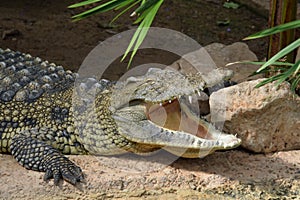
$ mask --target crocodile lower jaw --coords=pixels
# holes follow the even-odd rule
[[[158,126],[173,131],[177,131],[193,135],[206,141],[219,141],[219,145],[214,147],[217,149],[229,149],[237,146],[240,144],[241,140],[235,137],[234,135],[226,134],[218,130],[209,123],[200,117],[200,113],[196,113],[192,110],[189,102],[178,100],[176,97],[175,99],[158,104],[146,103],[146,115],[149,120]]]

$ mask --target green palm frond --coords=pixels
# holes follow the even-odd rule
[[[300,20],[296,20],[291,22],[283,24],[267,29],[264,30],[251,35],[243,39],[243,40],[247,40],[260,38],[271,35],[281,32],[291,29],[295,29],[300,27]]]
[[[226,64],[226,66],[228,66],[236,64],[249,64],[258,65],[262,65],[266,63],[267,62],[259,61],[238,61],[234,62]],[[293,63],[281,62],[275,62],[271,65],[277,66],[275,65],[284,66],[291,66],[295,65]]]
[[[277,53],[266,62],[260,62],[262,66],[255,72],[251,75],[255,75],[261,73],[272,72],[276,72],[277,74],[273,76],[268,78],[257,85],[256,88],[266,84],[270,82],[277,81],[277,85],[281,84],[284,81],[289,81],[291,84],[291,90],[295,91],[299,87],[300,77],[300,59],[294,63],[279,62],[277,61],[283,58],[291,52],[300,47],[300,37],[293,42],[288,45]],[[291,29],[300,28],[300,20],[296,20],[291,22],[276,26],[262,31],[249,36],[243,40],[247,40],[259,38],[267,36],[281,32]],[[249,64],[255,64],[259,62],[253,62]],[[273,67],[277,65],[281,65],[278,67]]]
[[[94,14],[106,12],[114,9],[120,6],[120,5],[127,6],[125,5],[124,4],[124,2],[129,1],[131,0],[112,0],[108,2],[107,2],[93,8],[81,13],[71,17],[76,21],[85,18]],[[75,8],[81,6],[87,5],[93,3],[101,1],[99,0],[90,0],[83,2],[69,6],[69,8]]]
[[[82,19],[98,13],[101,13],[113,10],[119,10],[123,8],[125,9],[121,11],[112,19],[111,24],[116,20],[122,15],[131,9],[138,4],[140,4],[131,14],[130,16],[138,16],[134,23],[135,24],[139,24],[138,28],[133,36],[129,45],[123,56],[122,61],[127,57],[130,51],[132,51],[128,65],[129,67],[133,58],[146,36],[149,28],[151,25],[157,12],[164,0],[110,0],[86,11],[73,16],[74,21],[80,20]],[[96,3],[100,2],[102,0],[87,0],[82,2],[71,5],[67,8],[76,8]]]
[[[276,86],[280,85],[282,82],[286,81],[286,80],[291,82],[291,90],[295,91],[298,86],[300,79],[300,72],[299,74],[300,66],[300,60],[298,60],[292,67],[288,68],[282,68],[280,73],[269,78],[261,82],[255,86],[256,88],[266,84],[270,82],[277,81]]]
[[[114,9],[117,10],[118,10],[122,8],[127,6],[127,8],[126,8],[115,16],[111,21],[110,24],[114,23],[117,19],[125,13],[128,12],[128,11],[139,3],[140,3],[140,1],[132,0],[127,0],[129,1],[125,1],[122,5],[121,3],[117,8]]]
[[[276,54],[271,58],[257,70],[257,72],[261,71],[267,67],[271,65],[278,60],[294,50],[300,46],[300,38],[298,39],[284,48]]]
[[[131,50],[132,50],[132,51],[128,65],[129,68],[133,58],[137,52],[138,49],[142,43],[145,38],[149,28],[150,27],[157,12],[159,8],[163,2],[163,0],[154,0],[156,1],[155,4],[150,7],[146,9],[134,23],[140,23],[140,24],[137,30],[132,38],[130,43],[122,59],[123,60],[125,59]],[[132,49],[133,46],[133,50]]]
[[[78,3],[68,6],[68,8],[75,8],[91,4],[96,3],[102,1],[100,0],[88,0]]]

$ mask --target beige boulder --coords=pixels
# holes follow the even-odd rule
[[[247,80],[251,80],[259,78],[262,75],[258,75],[250,77],[248,76],[250,75],[257,70],[260,66],[251,64],[240,64],[242,63],[230,65],[227,66],[228,63],[232,63],[240,61],[257,61],[257,56],[251,51],[246,43],[240,42],[236,42],[230,45],[226,45],[218,43],[213,43],[205,47],[206,50],[213,60],[218,68],[226,68],[231,70],[234,72],[234,76],[231,79],[231,80],[239,83]]]
[[[231,87],[225,88],[213,93],[210,97],[211,121],[217,122],[224,121],[224,130],[232,134],[237,134],[242,140],[242,147],[255,152],[272,152],[284,150],[300,149],[300,97],[290,91],[290,86],[288,83],[284,83],[278,87],[275,87],[275,83],[270,83],[259,88],[254,88],[262,79],[252,81],[244,82]]]
[[[231,70],[235,73],[231,80],[239,83],[247,80],[251,80],[256,79],[262,77],[261,75],[257,75],[249,78],[249,75],[256,71],[260,66],[251,64],[236,64],[225,66],[229,63],[233,63],[239,61],[257,61],[256,55],[251,51],[246,43],[241,42],[237,42],[230,45],[226,45],[219,43],[213,43],[206,46],[205,47],[185,55],[180,59],[174,62],[170,67],[174,68],[180,71],[185,74],[192,73],[201,72],[205,74],[209,73],[212,69],[219,68],[226,68]]]

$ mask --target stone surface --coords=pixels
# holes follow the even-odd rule
[[[184,73],[194,73],[198,70],[205,74],[210,72],[213,68],[227,68],[233,70],[234,74],[231,80],[239,83],[246,80],[258,79],[261,75],[254,76],[249,78],[248,76],[258,69],[260,66],[249,64],[237,64],[226,66],[229,63],[240,61],[257,61],[256,55],[249,49],[247,44],[242,42],[237,42],[230,45],[226,45],[219,43],[213,43],[205,47],[198,50],[185,55],[182,58],[175,62],[170,66]]]
[[[235,64],[227,66],[225,66],[229,63],[231,63],[239,61],[257,61],[257,58],[255,54],[251,51],[246,43],[241,42],[237,42],[230,45],[226,45],[218,43],[213,43],[205,47],[205,48],[215,63],[217,67],[222,68],[226,67],[227,68],[233,70],[234,74],[234,75],[231,80],[232,80],[239,83],[246,80],[251,80],[259,78],[260,76],[247,77],[259,68],[259,66],[250,64]]]
[[[261,77],[261,75],[254,76],[249,78],[248,76],[258,69],[260,67],[256,65],[246,64],[235,64],[227,67],[226,64],[238,61],[248,60],[249,61],[257,61],[256,55],[249,49],[247,44],[242,42],[237,42],[230,45],[226,45],[219,43],[213,43],[205,47],[193,52],[189,53],[185,55],[180,59],[176,61],[169,66],[185,74],[194,73],[200,72],[207,75],[212,70],[216,68],[226,68],[230,69],[235,73],[231,80],[237,82],[254,79]],[[209,114],[210,110],[208,101],[208,97],[198,101],[201,113],[201,115],[205,115]],[[204,97],[206,95],[200,95]]]
[[[284,150],[300,149],[300,97],[295,95],[290,91],[288,83],[285,83],[276,88],[274,83],[268,84],[262,87],[254,89],[254,86],[264,79],[259,79],[254,81],[244,82],[237,85],[222,89],[214,93],[210,97],[211,121],[215,122],[225,120],[224,126],[224,130],[232,134],[237,134],[242,140],[242,147],[255,152],[272,152]]]

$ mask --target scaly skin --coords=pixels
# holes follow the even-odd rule
[[[151,69],[143,76],[130,78],[123,82],[112,83],[106,80],[98,81],[92,78],[79,78],[75,81],[78,75],[69,71],[65,71],[62,67],[22,53],[0,49],[0,152],[12,154],[20,164],[29,169],[45,172],[45,180],[54,178],[56,185],[61,178],[75,184],[83,179],[81,169],[62,154],[78,154],[111,155],[129,152],[140,154],[154,152],[162,147],[173,154],[184,157],[202,157],[219,149],[229,149],[240,145],[240,140],[234,136],[222,133],[197,116],[197,111],[189,102],[194,100],[206,86],[200,75],[183,75],[176,71],[170,70]],[[213,71],[223,78],[228,76],[227,72]],[[168,118],[161,118],[160,109],[164,109],[167,114]],[[220,79],[212,82],[216,84],[222,80]],[[159,124],[165,119],[165,123]]]

